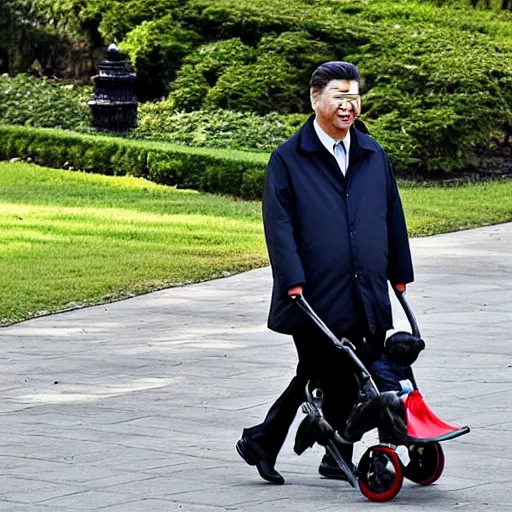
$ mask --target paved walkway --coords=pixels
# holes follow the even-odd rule
[[[115,303],[32,320],[0,330],[1,355],[0,380],[0,512],[71,512],[76,511],[149,512],[241,510],[251,512],[353,511],[398,508],[402,511],[437,510],[512,511],[512,224],[507,224],[412,241],[418,281],[407,292],[428,347],[416,365],[417,378],[431,408],[444,420],[472,426],[472,433],[444,444],[447,468],[438,483],[425,489],[407,482],[394,502],[381,505],[370,503],[347,484],[323,479],[315,472],[323,451],[317,446],[299,458],[292,451],[292,439],[288,439],[277,465],[288,481],[286,486],[267,485],[236,454],[234,445],[242,428],[260,421],[271,403],[292,376],[296,356],[290,339],[265,330],[271,273],[266,269],[188,287],[171,289]],[[402,315],[397,313],[397,328],[408,326]]]

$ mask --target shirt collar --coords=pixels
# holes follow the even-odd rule
[[[334,155],[334,145],[339,142],[343,141],[347,154],[349,153],[350,147],[351,138],[349,129],[344,139],[334,139],[323,130],[318,123],[316,119],[314,119],[313,124],[316,133],[321,142],[330,153]]]
[[[301,128],[298,134],[300,148],[302,151],[310,153],[318,151],[323,151],[325,148],[321,142],[314,128],[314,122],[315,116],[313,113]],[[350,129],[351,138],[350,151],[355,154],[359,154],[362,152],[374,152],[378,151],[380,147],[373,138],[357,130],[354,123]]]

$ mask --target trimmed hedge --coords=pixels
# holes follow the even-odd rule
[[[0,160],[9,160],[13,158],[20,158],[48,167],[79,170],[110,175],[130,175],[145,178],[158,183],[208,192],[228,194],[249,199],[260,199],[262,194],[264,176],[268,155],[263,153],[253,153],[238,151],[186,148],[158,142],[129,140],[121,138],[102,135],[88,135],[65,131],[0,125]]]

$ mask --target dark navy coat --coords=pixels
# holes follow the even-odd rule
[[[349,164],[345,178],[341,172],[334,156],[327,151],[316,134],[312,116],[297,133],[272,153],[266,172],[263,199],[263,216],[265,235],[274,280],[268,324],[269,328],[281,333],[294,334],[310,324],[306,316],[288,297],[287,291],[295,285],[303,285],[305,298],[336,335],[365,320],[371,332],[393,328],[387,280],[394,284],[413,282],[413,272],[407,231],[402,206],[393,172],[384,150],[374,139],[352,127]]]
[[[375,361],[369,366],[369,370],[376,385],[381,392],[390,391],[402,392],[402,388],[400,381],[408,380],[412,383],[416,382],[411,365],[400,365],[390,360],[386,355],[382,355],[379,359]]]

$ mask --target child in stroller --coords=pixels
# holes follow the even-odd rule
[[[419,354],[425,347],[425,343],[420,337],[404,332],[397,332],[386,339],[382,356],[369,366],[369,370],[380,392],[389,391],[394,391],[400,395],[413,391],[416,387],[415,379],[413,374],[412,365],[416,360]]]
[[[439,419],[427,406],[417,387],[411,366],[425,346],[420,334],[413,314],[401,292],[394,290],[412,328],[412,334],[401,332],[396,333],[386,340],[383,355],[367,369],[357,357],[354,347],[349,340],[338,340],[301,296],[295,298],[296,302],[335,345],[346,352],[354,364],[360,391],[358,401],[351,413],[342,435],[333,430],[322,414],[323,394],[321,389],[306,389],[307,400],[303,405],[303,411],[307,414],[297,432],[294,449],[298,455],[316,442],[324,446],[347,476],[349,482],[354,488],[357,483],[362,494],[372,501],[388,501],[395,497],[401,489],[404,477],[421,485],[429,485],[439,478],[444,468],[444,455],[439,442],[470,432],[468,427],[452,426]],[[361,458],[355,472],[341,456],[338,447],[345,442],[353,443],[360,440],[364,434],[374,428],[378,429],[380,444],[370,447]],[[406,445],[410,461],[404,466],[395,450],[398,445]]]

